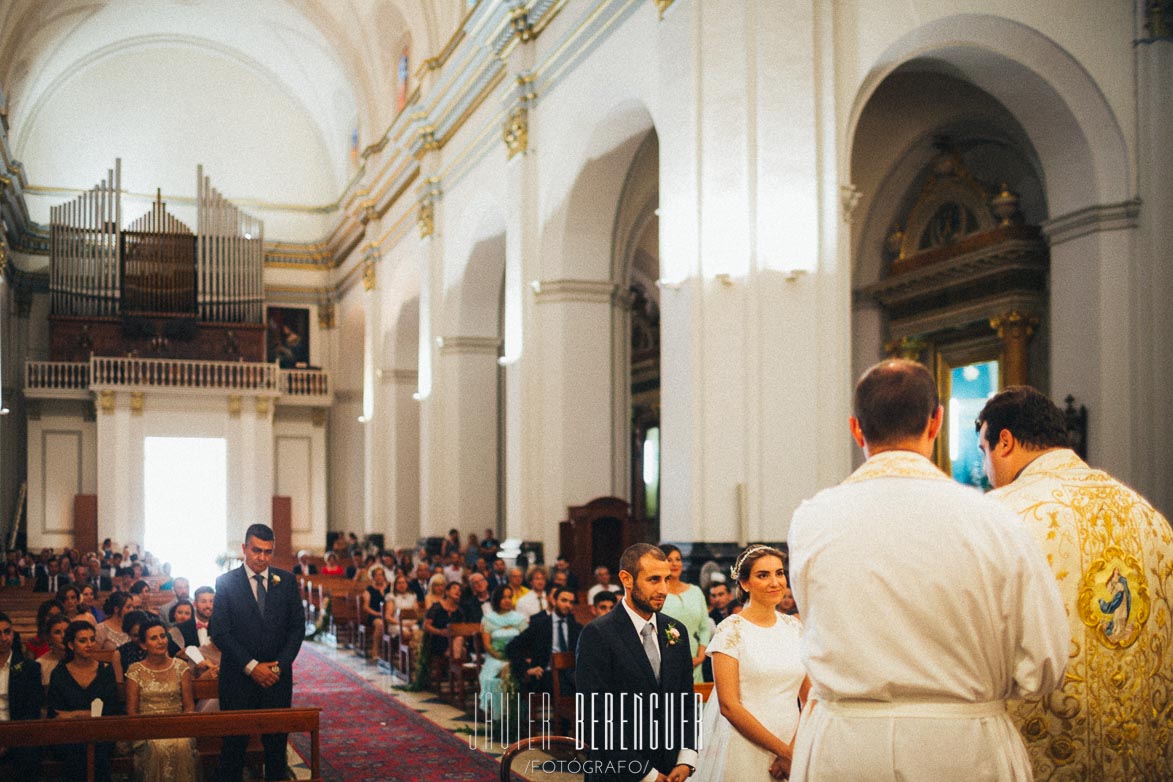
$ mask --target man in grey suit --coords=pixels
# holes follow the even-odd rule
[[[243,546],[244,565],[217,578],[213,613],[210,628],[212,639],[221,652],[219,695],[221,710],[289,708],[292,700],[292,667],[305,634],[304,614],[295,577],[291,572],[269,567],[274,548],[274,533],[267,525],[255,524],[248,528]],[[248,736],[230,736],[223,739],[219,773],[222,782],[239,782],[242,776]],[[288,779],[285,759],[287,734],[263,734],[266,780]]]

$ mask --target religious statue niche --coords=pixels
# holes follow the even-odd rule
[[[942,143],[938,153],[920,175],[920,190],[890,230],[882,249],[885,271],[881,280],[861,291],[880,306],[888,335],[887,354],[925,362],[935,373],[947,417],[937,444],[939,465],[960,482],[987,488],[972,422],[990,395],[1006,385],[1044,382],[1046,365],[1031,366],[1031,341],[1041,327],[1047,306],[1048,248],[1037,226],[1024,224],[1017,194],[1008,182],[983,183],[970,174],[959,151]]]
[[[232,330],[237,359],[260,362],[264,354],[262,313],[263,293],[263,224],[226,200],[197,166],[196,227],[194,231],[168,211],[160,191],[146,213],[124,225],[120,159],[99,184],[70,201],[50,208],[50,356],[54,361],[80,362],[95,356],[133,356],[222,361],[227,331]]]

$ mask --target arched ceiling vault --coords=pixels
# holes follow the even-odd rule
[[[69,157],[75,151],[31,138],[62,117],[61,101],[75,98],[82,84],[88,88],[99,74],[126,72],[145,82],[166,80],[175,98],[165,109],[172,114],[162,127],[182,127],[184,109],[207,111],[208,99],[219,91],[237,98],[217,124],[224,127],[226,155],[238,148],[255,170],[272,172],[238,184],[272,182],[270,192],[236,192],[225,182],[222,189],[228,196],[281,202],[281,177],[293,166],[317,166],[312,182],[317,204],[334,202],[350,178],[350,134],[358,127],[360,149],[382,134],[394,116],[395,65],[403,41],[411,41],[412,67],[441,48],[456,28],[466,7],[461,0],[148,0],[8,0],[0,5],[0,88],[4,93],[11,146],[33,185],[78,188],[103,176],[88,160],[72,181],[47,181],[46,176],[57,176],[67,161],[38,159],[47,156]],[[272,110],[272,106],[247,101],[248,89],[225,89],[211,80],[229,75],[274,94],[273,104],[288,107],[286,122],[314,139],[303,140],[309,158],[290,162],[288,150],[273,144],[245,144],[232,135],[234,121],[251,110]],[[96,99],[88,111],[96,134],[118,126],[110,117],[100,117],[102,102]],[[126,168],[160,157],[160,149],[140,156],[135,149],[118,149]],[[134,84],[112,85],[130,95],[111,101],[111,112],[134,98]],[[85,128],[53,128],[68,140],[84,139]],[[235,129],[254,127],[265,119],[253,117]],[[150,135],[127,133],[126,145]],[[204,100],[184,100],[190,93],[200,93]],[[223,67],[201,68],[202,63],[223,63]],[[182,159],[183,148],[170,153]],[[148,73],[132,70],[146,65]]]

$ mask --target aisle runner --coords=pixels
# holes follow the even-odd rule
[[[310,644],[304,644],[295,664],[293,706],[321,707],[320,753],[322,778],[328,782],[481,782],[497,779],[499,766],[493,758],[469,748],[467,743],[407,708],[392,696],[377,691],[355,674],[324,657]],[[290,741],[307,762],[310,755],[309,734],[290,734]]]

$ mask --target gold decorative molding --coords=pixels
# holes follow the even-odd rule
[[[420,238],[423,239],[433,235],[435,230],[435,202],[441,194],[439,177],[429,177],[425,181],[422,195],[418,204],[417,217],[417,225],[419,230]]]
[[[6,272],[8,263],[7,246],[2,242],[0,242],[0,277]]]
[[[239,395],[229,395],[227,399],[227,408],[229,416],[235,418],[240,416],[242,409],[242,397]]]
[[[362,279],[364,290],[369,291],[374,290],[377,284],[377,264],[379,260],[379,254],[377,246],[373,245],[368,245],[364,253]]]
[[[435,128],[431,125],[427,125],[420,128],[417,133],[420,140],[420,148],[418,156],[422,157],[426,152],[436,150],[441,146],[435,135]]]
[[[653,0],[653,3],[657,9],[658,13],[659,19],[663,21],[664,15],[671,5],[673,4],[674,0]]]
[[[129,405],[132,415],[140,415],[143,413],[145,404],[145,393],[140,391],[130,392]]]
[[[1026,385],[1029,381],[1029,343],[1035,329],[1040,323],[1039,317],[1028,311],[1012,310],[1002,315],[993,317],[989,321],[991,328],[995,330],[1003,345],[1003,370],[1004,385]]]
[[[360,221],[364,226],[375,220],[377,216],[374,199],[365,199],[360,205]]]
[[[269,415],[271,408],[270,398],[266,396],[257,396],[255,399],[255,408],[258,417],[263,418]]]
[[[516,154],[525,154],[528,144],[528,111],[527,106],[524,102],[512,108],[504,128],[504,141],[507,151],[507,158],[512,159]]]
[[[419,231],[420,238],[423,239],[433,235],[435,226],[434,225],[435,216],[434,211],[434,205],[431,199],[426,199],[419,202],[417,217],[417,224]]]
[[[332,329],[336,327],[336,306],[334,300],[327,300],[319,304],[318,309],[318,319],[319,327],[323,329]]]
[[[523,43],[531,41],[534,37],[533,26],[528,17],[528,12],[524,5],[520,5],[512,10],[510,16],[510,20],[515,33]]]
[[[106,389],[99,392],[98,400],[100,408],[103,414],[111,414],[115,411],[116,395],[113,390]]]
[[[899,339],[885,343],[884,348],[887,358],[900,358],[913,361],[922,361],[923,354],[928,347],[928,343],[916,336],[906,336]]]

